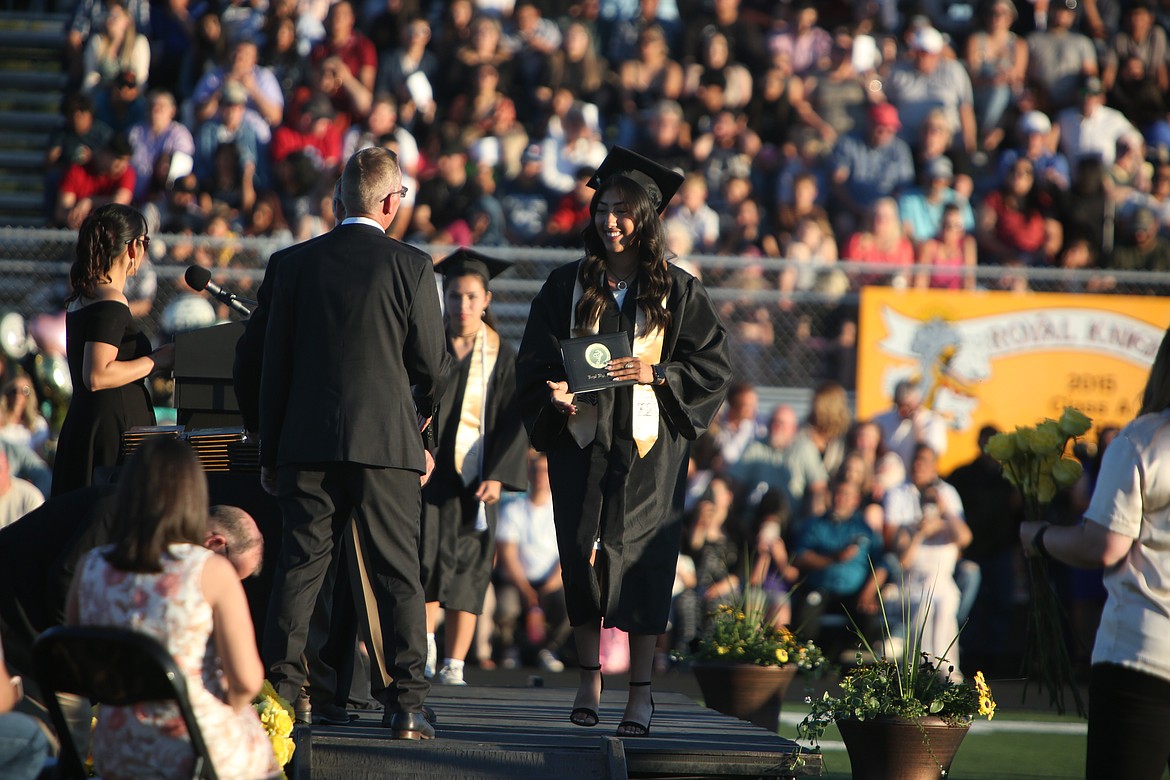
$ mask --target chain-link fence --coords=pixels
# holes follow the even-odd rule
[[[904,268],[842,262],[820,267],[782,259],[694,255],[683,262],[702,277],[732,336],[736,376],[764,388],[807,388],[826,378],[853,388],[856,359],[858,282],[901,285],[914,284]],[[168,339],[174,332],[234,316],[203,293],[195,293],[182,282],[185,271],[191,263],[210,267],[214,283],[244,298],[254,297],[270,254],[288,244],[289,239],[217,238],[183,235],[155,235],[151,244],[152,268],[131,283],[127,293],[146,330],[157,340]],[[0,310],[19,313],[28,321],[38,314],[60,312],[66,294],[68,273],[77,234],[62,230],[0,229]],[[977,288],[1046,292],[1122,292],[1130,294],[1164,295],[1170,287],[1170,274],[1046,269],[1008,269],[994,267],[971,270]],[[493,308],[503,336],[518,345],[528,315],[530,302],[552,269],[579,256],[574,250],[496,247],[484,251],[516,262],[511,272],[493,281]],[[788,271],[800,277],[792,292],[780,293],[780,279]],[[444,256],[451,247],[422,247],[436,257]]]

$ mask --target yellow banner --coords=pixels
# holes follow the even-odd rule
[[[1170,302],[1156,297],[1032,293],[899,290],[868,286],[861,292],[856,403],[858,419],[866,419],[891,407],[894,385],[906,378],[920,386],[925,403],[948,421],[948,447],[939,464],[943,474],[976,456],[978,430],[988,423],[1004,430],[1058,416],[1066,405],[1076,407],[1094,420],[1094,428],[1125,425],[1136,414],[1151,364],[1170,321]]]

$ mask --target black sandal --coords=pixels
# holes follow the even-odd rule
[[[651,716],[645,725],[636,721],[624,720],[617,726],[617,737],[647,737],[650,733],[651,723],[656,707],[651,694]],[[642,682],[630,682],[629,687],[637,687],[650,686],[652,681],[646,681]],[[630,730],[630,733],[622,733],[623,729]]]
[[[593,727],[599,724],[599,716],[598,711],[587,707],[578,707],[572,710],[569,718],[570,722],[577,726],[586,727]],[[603,669],[600,664],[592,667],[584,666],[579,666],[580,671],[599,672]],[[602,675],[601,684],[601,689],[604,693],[604,678]]]

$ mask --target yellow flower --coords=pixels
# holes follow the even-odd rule
[[[1031,452],[1042,454],[1052,451],[1061,446],[1064,437],[1054,421],[1046,420],[1037,426],[1031,438],[1030,445]]]
[[[1052,467],[1052,476],[1056,483],[1060,487],[1068,487],[1076,483],[1082,475],[1083,467],[1079,461],[1074,459],[1061,459]]]
[[[999,433],[992,436],[988,441],[985,447],[986,452],[993,458],[1002,463],[1011,459],[1014,455],[1017,449],[1017,444],[1015,435],[1010,433]]]
[[[1050,474],[1042,474],[1039,479],[1036,489],[1036,496],[1041,504],[1047,504],[1051,502],[1055,495],[1057,486],[1053,478]]]
[[[979,699],[979,714],[985,716],[990,720],[992,719],[997,705],[992,696],[990,688],[986,682],[982,672],[978,671],[975,675],[974,682]]]
[[[777,659],[779,663],[783,664],[788,662],[789,657],[787,651],[783,648],[777,648],[775,654]]]
[[[278,737],[273,734],[270,738],[276,760],[279,766],[283,767],[290,762],[295,751],[295,743],[290,739],[286,737]]]
[[[721,645],[716,646],[716,651],[718,655],[726,655],[729,651],[728,647]]]
[[[1091,419],[1078,410],[1072,407],[1065,407],[1059,421],[1059,426],[1062,432],[1067,436],[1073,437],[1080,436],[1087,432],[1091,426]]]

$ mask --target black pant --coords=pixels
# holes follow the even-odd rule
[[[264,657],[271,681],[280,695],[293,702],[306,676],[301,658],[307,642],[311,616],[333,554],[351,517],[355,522],[357,548],[368,575],[368,590],[354,587],[354,599],[363,636],[371,653],[371,682],[374,695],[384,702],[389,711],[419,712],[430,688],[423,674],[426,651],[425,610],[418,555],[421,502],[417,473],[401,469],[373,468],[349,463],[282,466],[279,471],[279,502],[283,517],[283,544],[274,578],[273,591],[264,638]]]
[[[1104,663],[1093,665],[1091,673],[1086,768],[1085,780],[1112,780],[1119,777],[1128,780],[1159,780],[1170,764],[1170,682],[1165,679],[1113,664]]]

